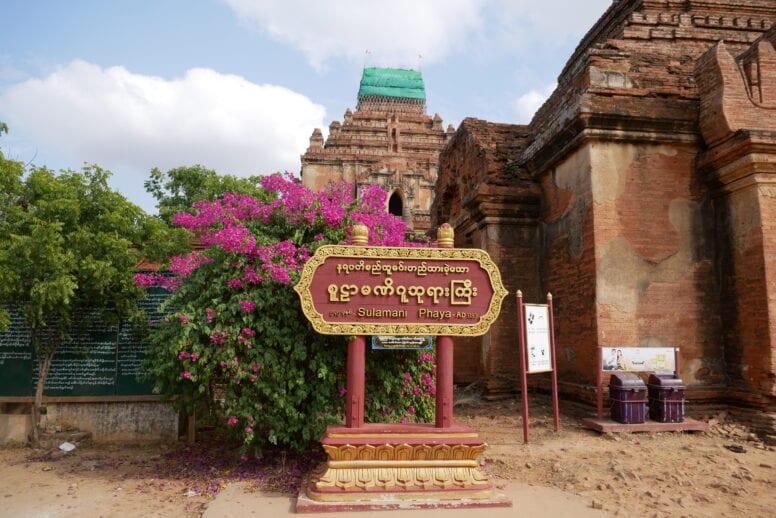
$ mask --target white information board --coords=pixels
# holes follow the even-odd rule
[[[641,347],[603,347],[603,348],[602,370],[607,371],[659,372],[672,372],[676,369],[675,360],[675,348]]]
[[[550,339],[549,314],[548,305],[532,304],[524,304],[524,310],[525,316],[527,368],[527,373],[552,372],[551,344]]]

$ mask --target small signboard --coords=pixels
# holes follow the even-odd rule
[[[672,373],[676,370],[675,359],[675,349],[671,347],[666,348],[644,347],[603,347],[602,371],[611,371],[650,372],[667,372]]]
[[[524,304],[525,312],[526,345],[527,349],[527,373],[552,372],[552,363],[548,306],[537,304]]]
[[[433,336],[372,336],[372,349],[377,350],[427,350],[433,348]]]
[[[522,291],[517,291],[517,315],[519,336],[518,336],[521,372],[522,411],[524,443],[528,444],[529,432],[528,405],[528,391],[527,374],[551,372],[552,394],[555,432],[560,430],[557,378],[555,359],[554,318],[553,314],[552,295],[547,293],[547,304],[524,304],[522,296]]]

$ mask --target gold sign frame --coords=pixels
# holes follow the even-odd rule
[[[318,333],[334,335],[415,335],[457,336],[480,336],[486,334],[499,315],[502,302],[508,293],[501,280],[500,272],[488,253],[481,249],[453,248],[421,248],[336,245],[322,245],[305,265],[298,283],[294,286],[294,290],[300,295],[303,312]],[[463,260],[476,261],[487,274],[493,293],[487,310],[476,323],[453,324],[421,323],[406,324],[398,323],[328,322],[314,307],[311,289],[314,276],[318,268],[328,259],[334,257],[349,259],[406,259],[429,260]]]

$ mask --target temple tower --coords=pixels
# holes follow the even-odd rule
[[[322,190],[328,184],[343,181],[352,183],[356,197],[361,186],[368,183],[381,185],[388,193],[386,210],[400,217],[416,232],[424,232],[430,228],[430,208],[434,199],[439,153],[455,130],[450,126],[445,132],[440,115],[426,115],[426,99],[424,81],[419,71],[385,68],[364,68],[357,98],[356,111],[346,110],[343,121],[332,121],[326,140],[318,127],[312,133],[308,149],[301,157],[301,173],[303,184],[314,191]]]

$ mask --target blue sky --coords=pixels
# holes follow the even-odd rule
[[[0,139],[0,148],[7,157],[56,169],[79,168],[85,163],[96,163],[113,172],[113,186],[147,210],[153,210],[153,201],[141,187],[152,167],[164,169],[199,163],[223,173],[250,175],[286,170],[297,173],[312,130],[341,119],[346,108],[354,109],[361,69],[366,65],[421,69],[426,85],[428,111],[456,127],[465,116],[497,122],[526,123],[554,87],[557,76],[580,39],[605,10],[612,0],[346,0],[314,1],[301,0],[0,0],[0,119],[8,124],[11,132]]]

